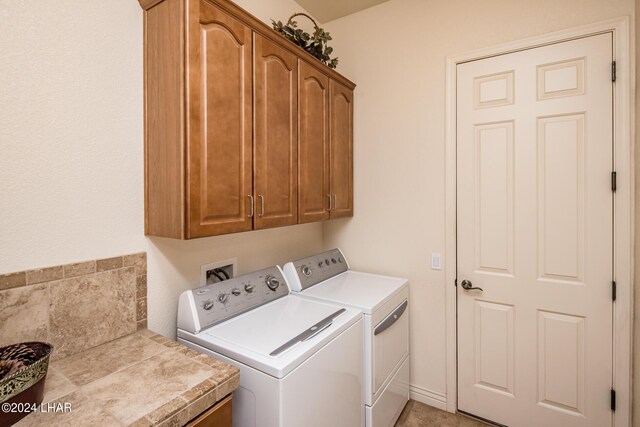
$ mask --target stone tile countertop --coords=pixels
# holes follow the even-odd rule
[[[69,412],[39,412],[30,414],[17,423],[17,427],[36,426],[153,426],[182,426],[212,406],[239,386],[239,372],[237,368],[186,347],[148,330],[142,330],[137,332],[62,359],[51,362],[45,384],[44,408],[57,408],[71,407]]]

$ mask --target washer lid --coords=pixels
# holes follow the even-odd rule
[[[407,279],[359,272],[349,270],[316,285],[306,289],[301,293],[304,295],[354,307],[359,309],[366,314],[371,314],[386,302],[408,285]]]
[[[310,300],[296,296],[286,296],[196,334],[180,334],[183,338],[188,339],[209,349],[251,366],[277,378],[282,378],[345,330],[361,318],[360,311],[353,309],[348,309],[328,303]]]

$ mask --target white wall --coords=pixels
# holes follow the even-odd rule
[[[142,251],[148,251],[148,283],[149,328],[168,336],[175,335],[176,304],[180,292],[198,284],[201,264],[233,257],[238,257],[238,270],[242,273],[322,250],[322,224],[314,224],[182,242],[159,238],[146,238],[143,234],[143,25],[142,10],[136,0],[58,0],[54,2],[38,0],[0,0],[0,274],[34,268],[113,256]],[[291,0],[244,0],[237,2],[267,23],[271,17],[284,20],[301,8]]]
[[[145,241],[141,234],[143,194],[142,179],[142,12],[135,0],[108,1],[28,1],[0,0],[0,163],[0,273],[144,250]]]
[[[324,229],[325,247],[341,246],[355,268],[409,277],[411,285],[411,382],[419,397],[441,399],[446,395],[445,362],[445,286],[443,272],[430,270],[430,254],[445,252],[445,57],[450,55],[623,15],[634,15],[634,0],[488,0],[484,1],[452,0],[446,1],[393,0],[326,24],[334,39],[332,43],[341,61],[337,69],[358,84],[355,97],[355,218],[327,223]]]

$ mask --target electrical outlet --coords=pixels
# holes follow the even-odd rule
[[[237,263],[237,258],[233,258],[227,260],[210,263],[201,266],[201,285],[204,286],[221,281],[220,278],[225,279],[234,277],[238,274],[236,273]]]
[[[432,253],[431,256],[431,269],[436,270],[442,270],[442,259],[441,254],[437,253]]]

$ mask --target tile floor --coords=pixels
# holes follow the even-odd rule
[[[488,424],[483,423],[462,415],[449,413],[410,399],[394,427],[419,427],[426,426],[449,427],[486,427]]]

